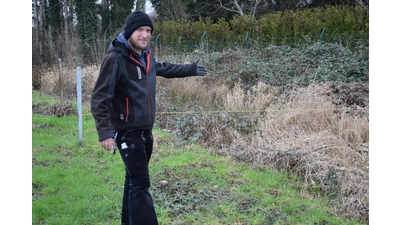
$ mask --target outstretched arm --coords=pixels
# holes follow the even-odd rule
[[[156,72],[157,76],[162,76],[166,78],[175,78],[179,77],[196,76],[204,76],[207,74],[207,70],[202,66],[198,64],[199,60],[196,61],[189,64],[174,64],[166,62],[163,62],[159,60],[155,60],[156,64],[155,62]]]

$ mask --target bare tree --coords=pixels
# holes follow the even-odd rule
[[[257,7],[261,2],[261,0],[255,0],[254,3],[254,5],[251,10],[251,15],[255,16],[257,8]]]
[[[245,1],[240,2],[240,0],[229,0],[229,3],[223,4],[221,0],[218,0],[219,3],[221,8],[227,10],[231,12],[237,13],[241,16],[242,16],[248,13],[245,12],[247,12],[252,15],[255,16],[257,8],[257,6],[263,1],[261,0]],[[250,5],[249,7],[247,6]]]
[[[232,12],[237,13],[242,16],[244,15],[242,8],[243,8],[243,5],[239,5],[239,2],[236,0],[231,0],[229,4],[230,5],[225,5],[220,1],[222,0],[218,0],[220,4],[220,7],[224,9]]]
[[[356,2],[364,8],[367,8],[365,7],[369,6],[369,0],[356,0]]]

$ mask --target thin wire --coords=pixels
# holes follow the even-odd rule
[[[183,111],[171,112],[158,112],[156,113],[160,115],[187,114],[209,114],[228,113],[247,113],[266,112],[279,112],[308,111],[356,111],[354,110],[366,111],[370,109],[366,109],[360,108],[362,109],[348,108],[321,108],[319,109],[306,109],[300,110],[296,109],[290,110],[234,110],[230,111],[230,110],[210,111],[195,112],[191,111],[187,111],[181,112]]]
[[[367,111],[370,109],[368,108],[318,108],[314,109],[304,109],[300,110],[296,109],[289,110],[273,110],[269,109],[265,110],[221,110],[201,111],[186,111],[166,112],[157,112],[158,115],[178,115],[187,114],[191,115],[202,114],[206,114],[211,115],[209,114],[230,113],[247,113],[268,112],[292,112],[297,111],[295,112],[302,111],[357,111],[355,110],[362,111]],[[82,115],[92,115],[89,113],[85,114]]]

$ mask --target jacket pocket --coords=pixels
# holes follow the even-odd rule
[[[135,66],[136,68],[131,70],[131,73],[129,73],[129,79],[134,80],[142,80],[144,75],[144,74],[139,66]]]

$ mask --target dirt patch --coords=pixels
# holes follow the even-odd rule
[[[32,113],[36,114],[49,115],[54,115],[58,117],[60,117],[72,115],[77,115],[77,111],[75,107],[73,107],[71,103],[59,103],[52,105],[48,105],[48,104],[44,102],[40,102],[33,106],[32,107]]]
[[[369,83],[367,82],[365,83],[361,82],[358,82],[354,83],[332,83],[330,86],[332,92],[335,96],[336,101],[332,102],[336,105],[344,107],[360,107],[364,108],[369,107]]]

